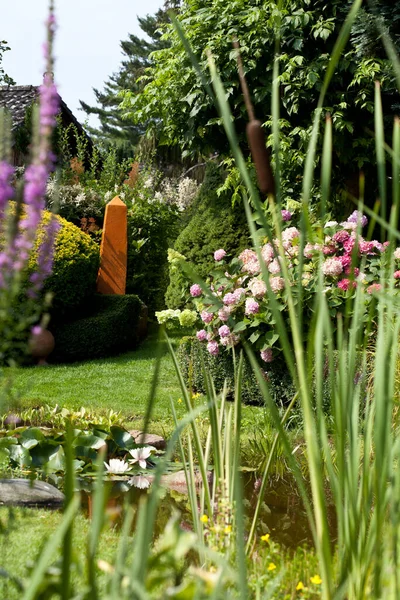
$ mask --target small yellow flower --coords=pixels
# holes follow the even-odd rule
[[[178,403],[182,403],[182,399],[180,397],[177,401]]]
[[[300,591],[304,589],[304,585],[302,581],[299,581],[299,582],[296,587],[296,591]]]
[[[202,524],[207,524],[209,519],[208,520],[208,516],[204,514],[200,518],[200,522],[204,523]]]
[[[261,540],[265,542],[268,542],[270,537],[270,534],[266,533],[268,534],[266,534],[262,536],[261,535]]]
[[[232,529],[231,525],[227,525],[224,530],[224,533],[228,534],[231,533]]]
[[[196,393],[192,395],[192,398],[195,399],[199,398],[201,395],[200,393]]]
[[[322,582],[322,580],[319,575],[314,575],[314,576],[310,578],[311,583],[315,584],[316,585],[320,585]]]
[[[276,569],[277,568],[275,564],[271,562],[268,566],[267,569],[268,571],[272,571]]]

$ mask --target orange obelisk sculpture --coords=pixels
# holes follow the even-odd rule
[[[107,204],[105,214],[100,251],[100,266],[97,279],[97,292],[103,294],[125,294],[126,284],[127,260],[127,206],[121,201],[119,197],[116,197]]]

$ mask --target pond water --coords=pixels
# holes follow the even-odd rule
[[[274,540],[289,549],[294,549],[302,545],[313,545],[312,538],[307,518],[302,501],[297,492],[294,482],[290,479],[284,480],[274,480],[265,495],[259,520],[258,531],[259,535],[269,532]],[[137,506],[141,497],[147,494],[149,490],[130,486],[125,481],[108,481],[106,485],[107,499],[106,512],[112,524],[118,526],[122,523],[124,512],[124,506],[126,502],[133,506]],[[192,529],[192,522],[188,496],[181,490],[164,487],[160,489],[161,499],[156,520],[155,537],[163,530],[169,518],[174,511],[178,511],[181,516],[181,526],[185,529]],[[245,473],[244,478],[244,487],[245,529],[249,529],[258,499],[259,480],[255,479],[253,475]],[[90,519],[92,511],[92,495],[90,486],[86,481],[82,484],[82,499],[83,509]],[[335,516],[332,508],[328,515],[332,533],[335,526]]]

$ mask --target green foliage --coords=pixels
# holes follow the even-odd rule
[[[51,359],[55,361],[72,361],[85,360],[113,355],[134,348],[139,340],[139,323],[143,305],[140,299],[134,295],[95,295],[87,306],[81,308],[78,318],[71,318],[55,322],[51,327],[55,337],[56,347]]]
[[[248,230],[244,213],[239,204],[231,205],[230,194],[225,192],[218,195],[217,191],[224,180],[222,171],[211,161],[207,166],[206,175],[198,196],[189,212],[190,220],[178,237],[174,245],[174,249],[181,254],[193,265],[200,276],[204,278],[209,274],[214,265],[213,255],[216,250],[222,248],[229,254],[238,252],[245,247],[248,242]],[[166,296],[166,303],[169,308],[181,308],[184,304],[184,297],[187,284],[181,273],[174,264],[170,266],[170,281]]]
[[[7,51],[11,50],[10,49],[6,40],[0,40],[0,85],[4,84],[5,85],[13,85],[16,83],[15,82],[11,77],[7,75],[2,67],[3,54]]]
[[[66,311],[78,306],[94,293],[99,263],[99,249],[97,244],[86,234],[73,224],[60,217],[56,216],[61,226],[56,238],[52,273],[45,283],[44,291],[53,293],[53,309],[55,313]],[[29,273],[35,272],[38,246],[42,238],[45,227],[51,217],[51,213],[45,211],[43,216],[42,223],[37,235],[36,250],[29,261]]]
[[[134,293],[139,294],[141,298],[149,308],[151,313],[158,309],[164,308],[165,304],[164,298],[168,283],[168,269],[167,254],[168,248],[178,234],[180,221],[177,208],[161,201],[147,198],[136,191],[134,193],[134,201],[128,204],[128,258],[127,281],[127,293]]]
[[[273,147],[269,96],[272,83],[276,35],[280,35],[279,64],[279,78],[281,103],[280,128],[281,185],[285,196],[296,199],[300,197],[303,170],[311,131],[310,112],[316,108],[324,74],[330,59],[330,53],[351,2],[339,0],[284,0],[281,11],[271,0],[209,0],[202,2],[186,0],[180,12],[179,21],[208,83],[212,80],[207,69],[207,50],[212,53],[226,90],[240,144],[244,142],[245,124],[248,119],[237,75],[236,51],[232,49],[232,34],[239,38],[246,76],[257,116],[265,123],[269,146]],[[333,193],[346,185],[353,192],[358,180],[358,171],[362,168],[368,175],[367,194],[374,200],[374,175],[371,171],[374,143],[370,132],[374,130],[373,111],[374,82],[378,79],[382,86],[385,115],[392,116],[397,111],[393,70],[382,49],[376,23],[372,33],[370,24],[375,22],[375,15],[379,15],[379,24],[388,30],[398,40],[400,22],[398,3],[390,0],[367,3],[354,29],[354,33],[337,69],[323,107],[323,114],[330,113],[333,121]],[[205,155],[217,151],[224,155],[230,154],[226,137],[221,135],[222,121],[213,103],[194,71],[177,33],[172,27],[167,28],[163,39],[169,46],[153,54],[153,62],[142,79],[146,84],[140,94],[126,92],[124,106],[132,122],[147,123],[164,144],[179,145],[185,154],[196,155],[199,151]],[[320,165],[319,152],[316,156],[316,166]],[[314,187],[314,194],[317,199],[320,193]]]

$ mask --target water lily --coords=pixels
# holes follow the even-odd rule
[[[139,476],[135,476],[133,477],[129,480],[129,484],[139,489],[146,489],[150,487],[150,480],[144,476],[140,475]]]
[[[115,459],[110,459],[108,465],[105,461],[104,463],[105,467],[107,470],[108,474],[117,474],[115,475],[123,474],[131,468],[129,464],[125,461],[120,459],[117,459],[113,458]]]
[[[155,448],[151,446],[137,448],[133,450],[129,450],[130,455],[131,453],[132,459],[130,462],[134,463],[138,462],[140,467],[144,469],[147,467],[147,460],[150,456],[152,452]]]

